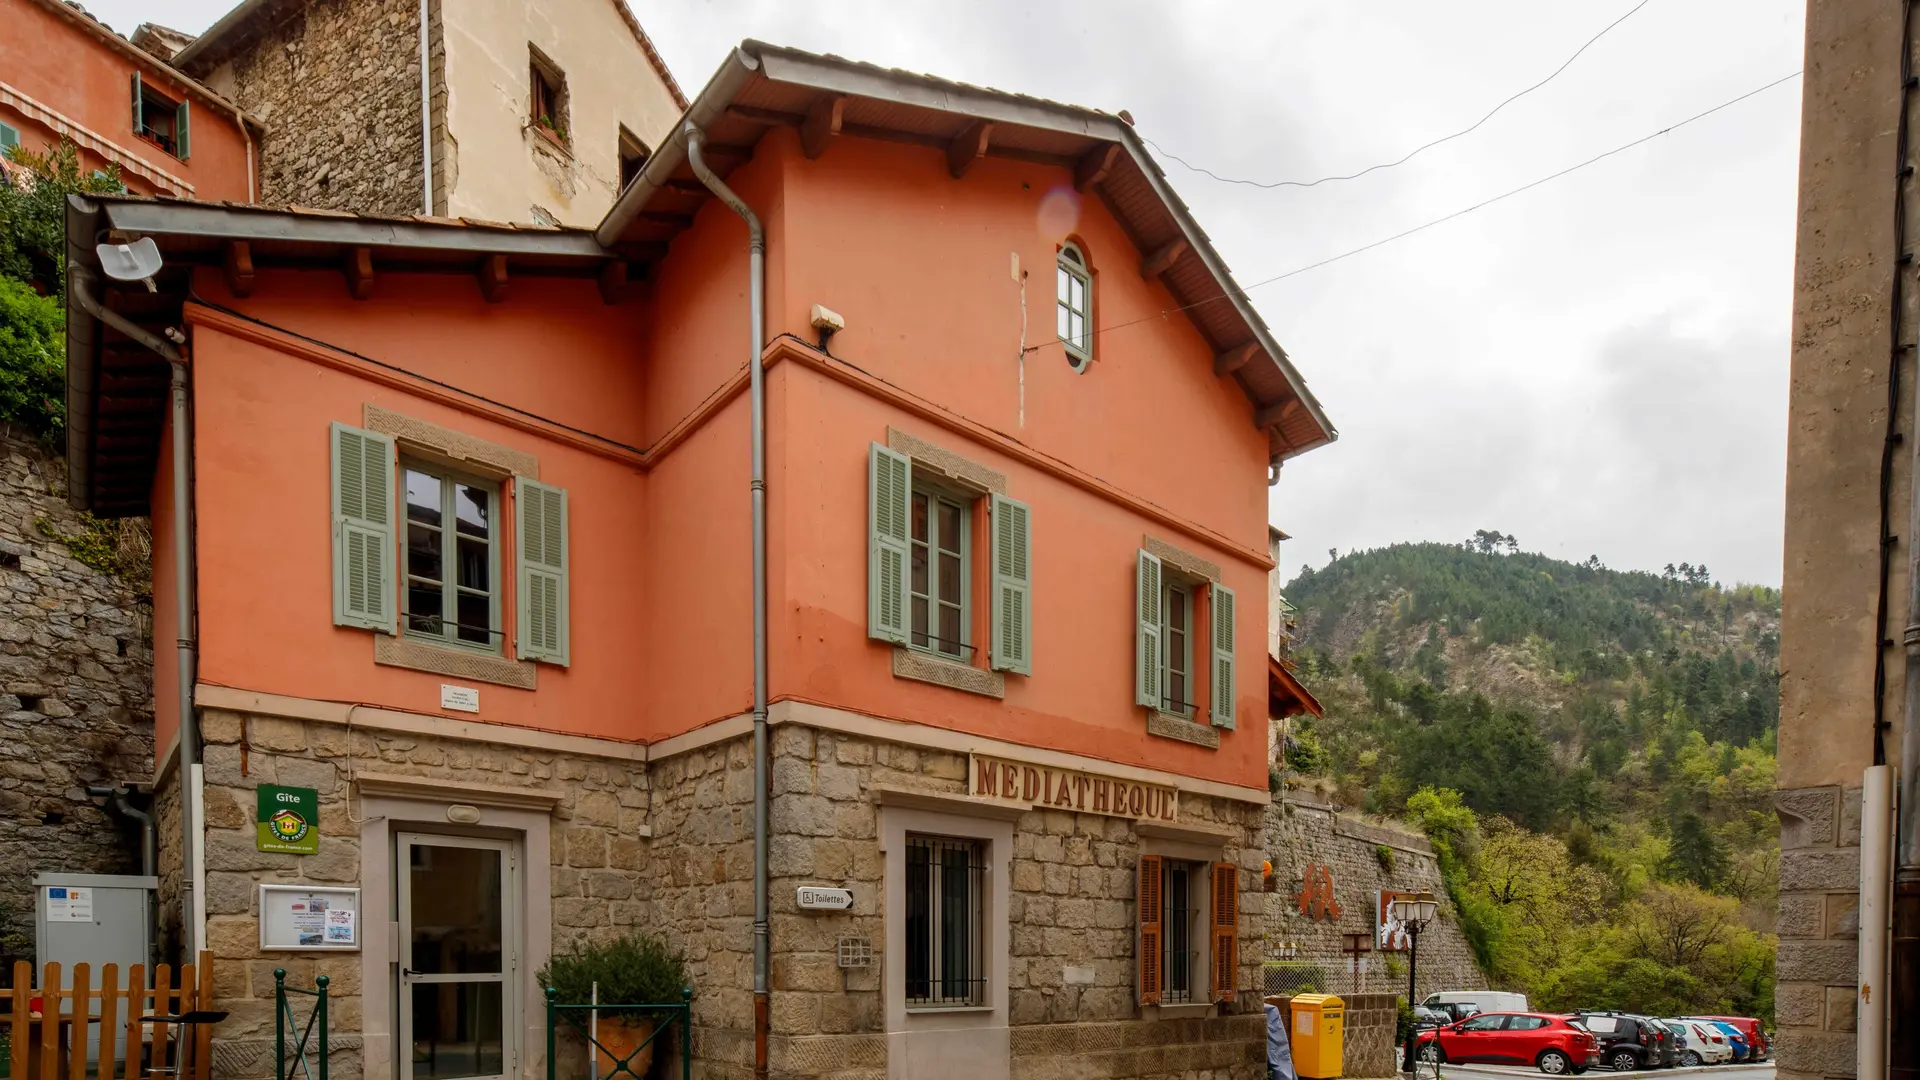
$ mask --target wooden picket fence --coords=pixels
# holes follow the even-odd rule
[[[11,988],[0,987],[0,1004],[12,1006],[0,1016],[10,1043],[9,1080],[139,1080],[160,1076],[178,1080],[209,1080],[211,1027],[142,1023],[142,1016],[174,1015],[211,1007],[214,993],[211,953],[201,952],[198,965],[158,965],[149,988],[145,965],[132,965],[123,972],[116,963],[102,965],[96,974],[87,963],[73,965],[70,988],[63,988],[61,964],[45,964],[38,991],[32,987],[32,966],[24,961],[15,962]],[[89,1062],[90,1035],[97,1035],[98,1062]],[[119,1033],[124,1033],[124,1052],[118,1050]]]

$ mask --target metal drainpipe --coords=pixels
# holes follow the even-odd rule
[[[434,214],[433,197],[433,156],[431,142],[429,0],[419,0],[419,49],[420,85],[422,97],[421,114],[423,176],[423,214],[430,217]]]
[[[173,531],[175,570],[177,688],[179,723],[176,779],[179,786],[182,841],[181,890],[182,962],[190,962],[197,950],[193,895],[193,855],[197,846],[193,827],[191,767],[199,762],[199,741],[193,702],[196,644],[192,606],[194,593],[189,483],[190,439],[186,361],[177,348],[102,305],[92,293],[92,272],[76,264],[69,264],[68,292],[90,315],[167,360],[171,368]]]
[[[701,151],[703,134],[690,123],[685,130],[689,166],[708,189],[743,219],[749,230],[750,381],[753,668],[754,804],[754,920],[753,924],[755,1075],[764,1078],[768,1073],[769,984],[770,950],[768,878],[770,776],[767,689],[766,493],[764,449],[764,384],[761,358],[764,345],[764,282],[765,236],[761,222],[748,205],[705,165]]]
[[[1888,1075],[1895,1080],[1920,1080],[1920,438],[1909,432],[1913,456],[1907,536],[1901,538],[1907,549],[1908,619],[1903,637],[1906,654],[1904,708],[1899,734],[1901,762],[1895,783],[1897,871],[1893,883],[1891,973],[1883,1005],[1890,1021]],[[1892,318],[1895,378],[1909,342],[1901,290],[1911,262],[1905,205],[1911,169],[1909,131],[1914,80],[1913,0],[1900,4],[1900,99],[1895,184],[1895,253]],[[1915,425],[1920,429],[1920,378],[1914,380]],[[1877,725],[1875,751],[1877,765],[1884,753]]]

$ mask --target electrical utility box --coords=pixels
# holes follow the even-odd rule
[[[41,873],[34,877],[36,897],[36,977],[48,962],[60,963],[63,988],[71,988],[74,964],[88,963],[94,988],[100,987],[102,965],[118,964],[122,986],[132,965],[150,964],[152,915],[158,884],[156,876]],[[89,1058],[98,1061],[99,1033],[95,1024],[89,1038]],[[116,1033],[115,1057],[123,1053],[124,1031]]]

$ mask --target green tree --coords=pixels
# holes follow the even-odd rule
[[[52,298],[40,295],[23,282],[0,276],[0,421],[15,423],[44,437],[55,437],[64,427],[64,323],[60,305]]]
[[[82,175],[77,149],[71,140],[65,138],[37,153],[20,144],[9,151],[9,160],[16,166],[9,180],[0,180],[0,275],[29,283],[39,291],[64,300],[65,270],[65,218],[67,197],[72,194],[109,194],[123,191],[118,165],[112,165],[102,175]]]

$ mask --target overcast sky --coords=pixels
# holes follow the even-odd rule
[[[1286,576],[1340,551],[1410,540],[1461,541],[1479,527],[1515,534],[1524,548],[1631,569],[1703,561],[1720,580],[1779,584],[1800,82],[1795,79],[1706,119],[1522,195],[1342,262],[1253,290],[1254,302],[1340,429],[1341,440],[1288,463],[1271,500],[1271,519],[1294,537],[1282,557]],[[1543,4],[1536,0],[1288,0],[1236,3],[859,2],[632,0],[634,9],[689,95],[699,91],[730,45],[750,37],[1131,114],[1143,134],[1171,152],[1226,175],[1273,181],[1354,172],[1472,123],[1505,97],[1539,80],[1638,0]],[[1243,285],[1273,276],[1438,218],[1655,131],[1800,69],[1804,0],[1651,0],[1544,88],[1511,105],[1475,133],[1358,180],[1268,191],[1222,184],[1162,162]],[[231,5],[227,0],[88,0],[89,9],[124,34],[146,19],[197,33]]]

